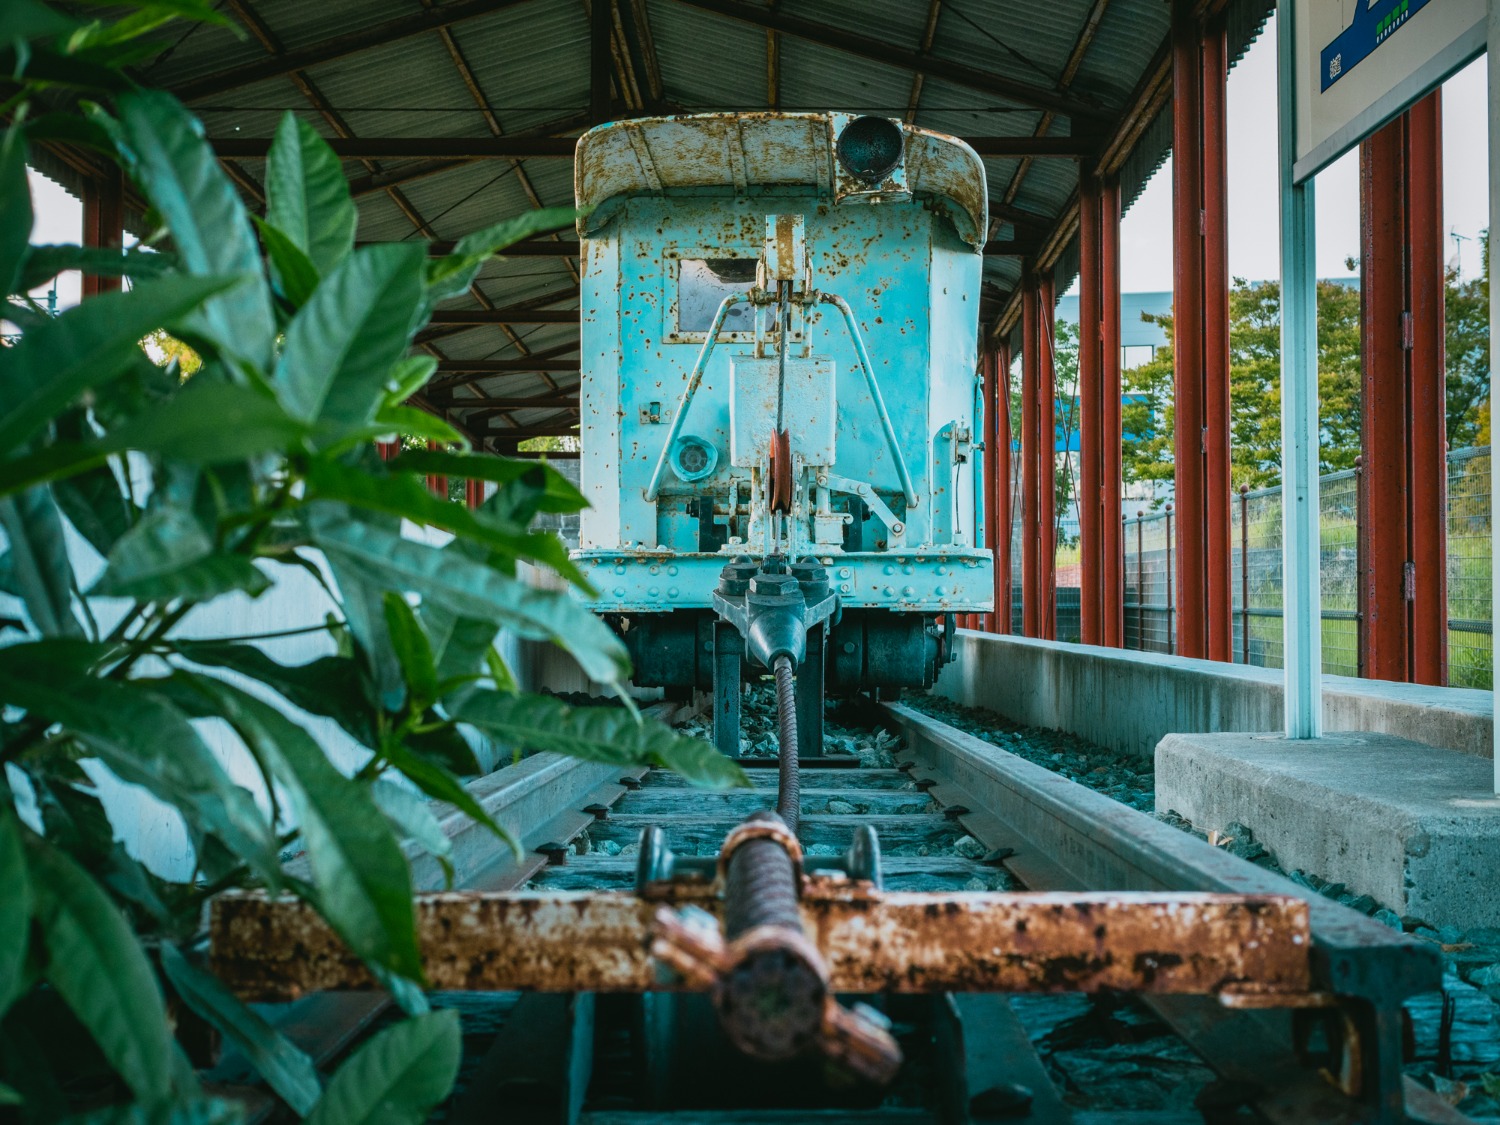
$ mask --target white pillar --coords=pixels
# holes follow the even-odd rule
[[[1280,229],[1282,295],[1281,352],[1283,507],[1284,705],[1286,736],[1292,739],[1314,739],[1322,734],[1320,557],[1318,456],[1319,450],[1314,198],[1312,178],[1299,186],[1292,178],[1296,154],[1296,53],[1293,35],[1293,0],[1280,0],[1278,7],[1278,86],[1281,214]]]

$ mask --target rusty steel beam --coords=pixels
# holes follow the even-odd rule
[[[1037,525],[1039,630],[1037,635],[1046,640],[1056,640],[1056,423],[1055,278],[1049,270],[1039,278],[1037,307],[1039,351],[1037,369],[1037,435],[1036,452],[1038,459]]]
[[[959,896],[880,892],[847,885],[805,893],[800,905],[806,932],[827,963],[831,993],[1029,992],[1034,993],[1125,991],[1136,993],[1298,999],[1310,990],[1308,906],[1289,896],[1140,893],[972,893]],[[650,951],[655,917],[665,904],[619,892],[518,892],[505,895],[453,892],[417,896],[417,928],[428,987],[449,990],[639,993],[683,987],[664,982]],[[311,907],[299,901],[233,893],[215,899],[211,919],[211,961],[214,972],[243,998],[287,1001],[316,991],[375,989],[376,981]],[[699,897],[695,904],[713,912],[717,900]]]
[[[528,0],[456,0],[438,7],[426,9],[361,30],[349,32],[280,54],[275,57],[227,69],[172,87],[171,92],[183,101],[199,100],[431,32],[461,22],[521,5]]]
[[[1010,100],[1020,104],[1053,111],[1077,120],[1102,121],[1112,115],[1094,103],[1057,92],[1055,88],[1025,83],[955,61],[940,59],[870,37],[801,18],[778,8],[773,10],[741,0],[677,0],[683,4],[818,45]]]
[[[1381,679],[1443,685],[1447,672],[1445,367],[1441,93],[1435,91],[1361,145],[1361,276],[1363,379],[1359,592],[1361,675]]]
[[[1201,83],[1203,146],[1201,172],[1202,258],[1204,459],[1205,615],[1207,654],[1212,660],[1233,661],[1233,634],[1231,558],[1231,477],[1230,338],[1228,240],[1227,116],[1228,45],[1225,19],[1218,17],[1209,20],[1202,34]]]

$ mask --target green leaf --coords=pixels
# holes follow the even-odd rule
[[[401,665],[405,682],[411,697],[411,704],[419,713],[437,700],[437,674],[431,645],[422,625],[402,595],[393,591],[387,591],[384,596],[385,617],[394,652]]]
[[[201,134],[201,126],[177,100],[161,91],[137,90],[116,99],[120,115],[116,140],[137,182],[168,225],[181,266],[192,276],[241,279],[241,283],[205,302],[194,318],[193,332],[213,342],[220,352],[237,358],[262,371],[269,370],[275,335],[269,292],[261,272],[260,251],[241,198]]]
[[[535,588],[506,575],[484,562],[405,539],[395,532],[353,519],[321,506],[310,521],[310,529],[327,556],[362,575],[380,589],[422,590],[424,599],[442,605],[461,616],[492,621],[523,637],[551,639],[567,650],[591,679],[608,684],[627,676],[630,667],[623,645],[607,626],[564,592]]]
[[[22,1104],[23,1098],[19,1091],[3,1083],[0,1083],[0,1106],[7,1105],[13,1106]]]
[[[384,748],[387,760],[405,777],[431,798],[451,804],[480,824],[510,847],[517,860],[523,855],[519,841],[483,808],[459,779],[443,766],[420,756],[404,745],[393,743]]]
[[[107,568],[91,592],[98,595],[116,595],[124,585],[168,576],[191,563],[209,556],[213,550],[213,542],[208,533],[190,513],[175,506],[160,506],[149,511],[119,539],[109,554]]]
[[[555,513],[573,513],[589,506],[581,491],[551,466],[533,460],[511,459],[485,454],[460,454],[437,450],[405,449],[388,465],[394,471],[404,470],[419,474],[430,474],[494,482],[502,487],[532,475],[543,484],[543,498],[537,506],[539,511]]]
[[[73,570],[67,552],[64,525],[48,488],[40,487],[0,500],[0,521],[9,543],[9,583],[17,589],[36,628],[45,636],[80,637],[84,634],[72,607]]]
[[[0,1017],[23,990],[26,977],[26,963],[31,925],[33,898],[23,845],[21,824],[15,814],[6,788],[0,783],[0,887],[4,888],[5,908],[0,914]]]
[[[80,739],[110,770],[126,782],[140,785],[183,812],[192,830],[214,834],[271,886],[279,886],[281,878],[276,839],[249,792],[231,781],[222,766],[180,710],[150,688],[152,680],[112,681],[87,674],[89,665],[107,655],[107,648],[74,642],[51,640],[0,647],[0,681],[5,684],[6,702],[48,722],[57,722]]]
[[[224,718],[269,767],[291,798],[317,888],[319,909],[356,956],[404,977],[421,980],[422,972],[416,938],[409,869],[398,843],[371,796],[368,784],[341,775],[309,734],[275,708],[229,684],[209,677],[181,674],[218,705]]]
[[[152,1106],[139,1103],[111,1107],[66,1118],[63,1125],[242,1125],[247,1120],[244,1103],[231,1099],[194,1096],[186,1099],[181,1098],[164,1106]]]
[[[635,718],[627,710],[611,707],[573,708],[552,697],[484,692],[474,692],[459,704],[454,716],[506,745],[523,750],[548,750],[574,757],[620,765],[659,765],[673,770],[695,785],[716,790],[749,785],[743,769],[704,740],[684,737],[659,721]]]
[[[65,271],[74,270],[97,276],[122,276],[140,280],[152,279],[168,275],[177,268],[176,257],[170,254],[138,250],[58,244],[32,246],[19,283],[13,287],[16,292],[28,291],[44,284]]]
[[[420,478],[406,473],[379,475],[329,459],[320,458],[310,465],[306,475],[309,499],[334,500],[367,510],[398,516],[416,523],[437,527],[511,557],[539,561],[575,582],[583,580],[559,538],[553,534],[527,531],[516,525],[480,519],[465,506],[432,494]]]
[[[32,287],[17,284],[28,254],[28,242],[34,220],[26,167],[27,148],[25,135],[19,127],[11,126],[0,137],[0,295],[24,292]]]
[[[454,874],[452,863],[452,842],[444,832],[429,803],[403,787],[388,781],[376,781],[371,788],[376,803],[401,835],[412,840],[420,847],[435,857],[445,872],[447,885],[451,887]]]
[[[124,916],[87,874],[57,848],[28,832],[25,843],[42,944],[46,957],[45,976],[70,1007],[135,1096],[143,1102],[162,1103],[172,1093],[173,1047],[163,999],[152,968]]]
[[[0,45],[10,45],[23,44],[31,40],[68,34],[77,27],[76,23],[38,0],[8,0],[0,9]]]
[[[307,1121],[309,1125],[419,1125],[447,1095],[457,1074],[461,1051],[461,1034],[458,1013],[450,1009],[403,1021],[373,1036],[341,1066]]]
[[[437,361],[435,357],[423,354],[408,356],[399,362],[392,372],[388,385],[385,398],[385,407],[398,407],[409,397],[422,389],[436,371]]]
[[[338,426],[356,426],[371,419],[380,403],[390,371],[402,357],[414,330],[414,313],[421,301],[422,245],[389,243],[362,247],[336,266],[292,319],[274,379],[292,415],[308,423],[321,419]]]
[[[321,279],[317,270],[304,252],[279,230],[258,218],[253,217],[264,243],[272,269],[273,282],[281,295],[295,308],[300,308],[312,294]]]
[[[185,562],[171,569],[128,579],[105,573],[90,592],[91,596],[125,597],[142,601],[166,601],[177,597],[203,603],[232,592],[243,592],[253,599],[270,589],[273,583],[249,558],[235,555],[213,555]]]
[[[132,526],[136,509],[124,492],[112,469],[105,464],[86,469],[53,484],[52,491],[59,508],[78,532],[102,555],[107,556],[117,542]]]
[[[360,743],[373,749],[377,740],[371,718],[372,708],[363,691],[360,669],[352,659],[339,656],[324,656],[302,665],[283,665],[252,645],[207,641],[174,641],[174,649],[187,660],[206,666],[226,668],[254,679],[279,693],[295,706],[310,713],[330,718]]]
[[[318,276],[325,276],[346,258],[353,246],[358,217],[340,161],[325,141],[311,126],[288,111],[280,120],[267,162],[267,221],[304,255]]]
[[[160,945],[161,965],[177,994],[199,1015],[217,1028],[235,1044],[283,1101],[300,1117],[309,1113],[322,1093],[317,1072],[310,1058],[231,992],[217,977],[193,964],[170,942]]]
[[[468,446],[468,439],[452,425],[428,411],[413,407],[386,404],[377,412],[373,425],[367,430],[370,440],[393,434],[433,440],[444,443]]]
[[[493,622],[457,616],[439,606],[423,606],[422,620],[432,640],[439,683],[445,683],[456,678],[472,676],[484,670],[486,658],[492,647],[498,630]]]
[[[168,402],[111,432],[107,441],[109,451],[130,449],[169,455],[172,459],[198,464],[222,464],[268,453],[281,453],[297,446],[307,431],[270,396],[254,388],[205,379],[197,376]]]
[[[465,292],[484,263],[507,246],[538,233],[553,231],[570,225],[580,214],[574,208],[540,208],[471,233],[459,241],[451,254],[434,260],[428,265],[427,278],[430,300],[435,303]]]
[[[85,301],[23,336],[15,347],[0,349],[0,399],[7,407],[0,415],[0,453],[19,447],[86,391],[110,381],[126,373],[140,355],[139,341],[153,329],[172,325],[213,294],[223,291],[230,283],[221,277],[167,277],[141,283],[129,291],[104,294]]]
[[[36,487],[103,464],[108,460],[109,450],[92,443],[64,443],[47,446],[35,453],[8,460],[0,460],[0,497]]]

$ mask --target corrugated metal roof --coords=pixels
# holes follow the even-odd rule
[[[228,0],[224,10],[259,22],[279,51],[316,50],[386,24],[459,3],[470,15],[447,28],[487,109],[510,135],[583,118],[589,103],[589,3],[611,2],[627,42],[616,58],[617,115],[770,108],[767,30],[693,5],[723,0],[476,0]],[[945,61],[1055,93],[1092,11],[1104,4],[1092,44],[1083,52],[1068,91],[1118,120],[1164,45],[1171,7],[1159,0],[891,0],[780,0],[774,12],[920,53],[934,5],[938,18],[928,53],[938,67]],[[193,98],[211,137],[270,137],[282,112],[291,109],[328,137],[337,132],[325,109],[356,137],[490,137],[491,129],[439,31],[427,30],[310,65],[301,84],[281,73]],[[570,204],[574,182],[568,160],[473,161],[432,174],[433,160],[346,161],[349,177],[360,182],[376,172],[397,184],[358,195],[361,240],[396,240],[420,237],[409,210],[443,238],[452,238],[533,206]],[[838,110],[905,116],[917,85],[913,70],[781,33],[776,104],[786,110]],[[922,79],[914,123],[963,136],[1031,135],[1045,120],[1038,107],[937,74]],[[273,54],[259,35],[205,26],[187,33],[143,77],[169,89],[218,82],[239,67],[265,63]],[[471,295],[448,303],[449,308],[509,307],[552,294],[552,308],[578,307],[568,260],[560,257],[517,257],[488,264]],[[1078,186],[1075,160],[986,157],[989,195],[1053,220],[1064,213]],[[511,359],[577,344],[571,325],[516,324],[442,328],[431,343],[446,359]],[[1120,171],[1123,200],[1129,205],[1168,153],[1170,131],[1165,114],[1147,126]],[[483,375],[464,385],[510,399],[576,385],[576,373]],[[1231,58],[1238,58],[1258,34],[1274,0],[1228,0],[1227,23]],[[1004,295],[1019,282],[1020,258],[988,257],[985,281]],[[518,408],[504,415],[523,428],[557,416],[555,409]],[[1059,292],[1072,282],[1077,249],[1069,246],[1054,263]],[[76,187],[78,173],[43,153],[42,170]],[[1028,234],[997,218],[991,236],[1006,239]],[[1066,136],[1074,124],[1066,116],[1051,118],[1048,135]],[[264,174],[263,159],[237,162],[255,180]],[[660,99],[650,89],[653,65],[660,75]],[[741,0],[761,12],[759,0]]]

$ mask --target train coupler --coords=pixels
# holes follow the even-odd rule
[[[688,987],[711,993],[727,1038],[746,1055],[767,1061],[782,1061],[817,1050],[862,1079],[883,1085],[894,1077],[902,1062],[901,1050],[879,1014],[863,1005],[845,1009],[830,991],[828,970],[819,947],[804,932],[800,903],[804,880],[802,846],[778,815],[768,811],[752,815],[727,835],[716,864],[723,895],[723,933],[710,914],[691,906],[681,913],[662,905],[653,918],[651,952],[658,963],[678,973]]]

